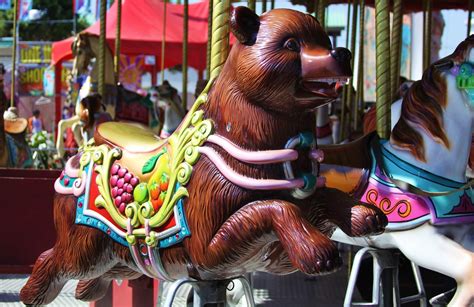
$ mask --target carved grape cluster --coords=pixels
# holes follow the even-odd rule
[[[134,201],[133,192],[135,188],[139,183],[139,179],[129,172],[127,168],[123,167],[116,163],[111,167],[111,175],[110,179],[111,191],[115,206],[119,209],[120,213],[124,214],[126,205]]]

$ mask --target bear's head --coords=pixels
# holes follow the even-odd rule
[[[232,14],[230,22],[232,32],[239,41],[232,49],[225,67],[232,70],[232,77],[240,92],[244,94],[249,101],[267,110],[282,113],[292,113],[310,110],[332,101],[338,97],[341,88],[352,74],[350,66],[351,55],[350,51],[344,48],[332,48],[331,41],[317,20],[311,15],[288,9],[275,9],[264,14],[260,17],[246,7],[237,7]]]

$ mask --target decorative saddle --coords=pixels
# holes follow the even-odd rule
[[[192,167],[200,157],[197,147],[201,146],[213,131],[213,126],[210,120],[203,119],[203,111],[197,109],[208,99],[204,92],[198,99],[192,109],[176,132],[167,139],[160,139],[145,127],[136,124],[109,122],[101,124],[96,131],[94,139],[87,143],[81,151],[79,168],[72,167],[75,157],[69,160],[64,171],[55,183],[56,192],[63,194],[72,194],[77,196],[76,223],[96,228],[104,232],[117,242],[130,248],[135,261],[142,271],[153,277],[168,279],[162,267],[157,249],[168,247],[180,242],[190,234],[183,208],[183,198],[189,196],[186,187],[192,172]]]
[[[379,207],[387,216],[389,223],[386,230],[401,230],[415,227],[427,221],[433,224],[470,223],[474,222],[474,197],[471,188],[463,188],[466,184],[438,176],[406,162],[388,151],[383,145],[386,141],[380,141],[378,139],[374,142],[380,142],[377,146],[380,150],[375,151],[373,144],[371,150],[372,165],[367,184],[356,191],[355,196],[363,201]],[[405,183],[425,192],[423,196],[415,191],[410,192],[400,188],[394,181]]]

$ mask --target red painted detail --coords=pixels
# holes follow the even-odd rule
[[[0,256],[0,273],[20,274],[29,273],[37,257],[43,252],[51,248],[54,244],[56,236],[53,219],[54,182],[60,175],[60,171],[40,170],[0,169],[0,189],[9,193],[2,193],[1,202],[2,216],[9,217],[2,220],[2,235],[11,239],[2,241]],[[28,193],[24,193],[27,188]]]
[[[317,127],[316,130],[317,139],[318,138],[323,138],[332,135],[332,131],[331,127],[329,123],[327,123],[327,124],[321,127]]]
[[[81,202],[79,202],[78,205],[79,208],[82,208],[83,207],[83,203]]]
[[[100,195],[96,181],[97,173],[92,171],[92,175],[89,194],[89,200],[88,209],[98,213],[99,214],[109,221],[118,228],[121,229],[121,226],[114,222],[112,218],[105,208],[97,208],[95,204],[95,199]]]
[[[97,301],[90,304],[90,307],[134,307],[153,306],[157,306],[158,297],[159,281],[151,279],[147,277],[141,277],[134,280],[125,280],[119,285],[117,282],[113,281],[105,297]]]

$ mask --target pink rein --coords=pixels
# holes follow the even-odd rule
[[[198,151],[202,154],[206,155],[211,161],[226,178],[234,184],[247,189],[262,190],[300,189],[304,187],[305,183],[302,178],[290,179],[257,179],[244,176],[234,171],[213,148],[205,147],[199,147]],[[224,137],[217,135],[210,135],[207,141],[221,147],[234,158],[242,162],[260,165],[285,162],[297,160],[298,156],[298,152],[293,149],[270,150],[264,151],[248,151],[241,148]],[[323,154],[321,150],[314,149],[310,151],[309,157],[313,160],[321,162],[323,158]],[[325,178],[318,178],[315,186],[320,187],[325,186]]]

